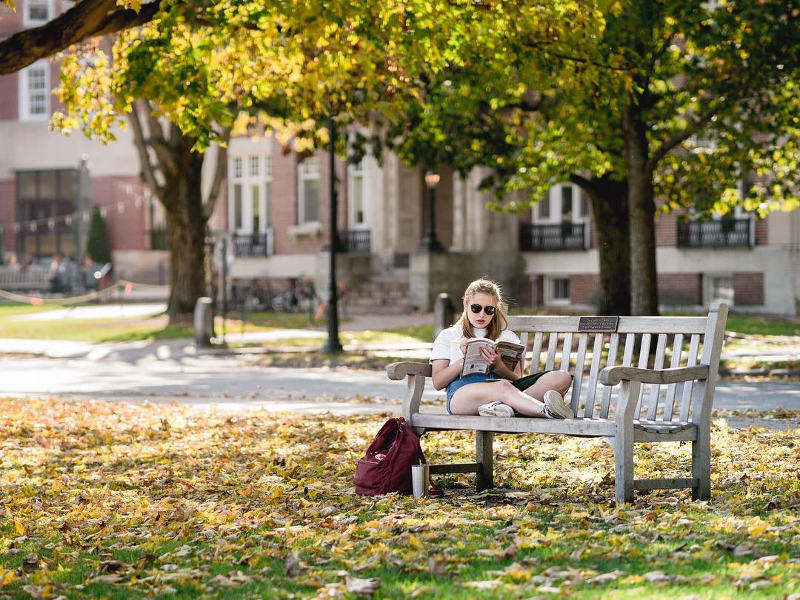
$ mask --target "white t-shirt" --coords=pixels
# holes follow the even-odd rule
[[[433,344],[430,361],[442,359],[448,359],[450,365],[464,357],[460,347],[460,342],[464,338],[462,324],[457,324],[441,331],[437,336]],[[518,343],[521,341],[513,331],[507,330],[503,330],[497,340],[506,340]],[[474,331],[474,337],[485,337],[487,332],[486,328],[482,329],[475,328]]]

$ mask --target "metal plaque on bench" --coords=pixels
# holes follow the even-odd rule
[[[585,316],[587,317],[579,317],[578,332],[616,332],[618,326],[619,318],[618,316]]]

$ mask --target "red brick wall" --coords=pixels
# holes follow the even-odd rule
[[[5,38],[23,29],[23,12],[25,0],[18,0],[16,3],[16,12],[6,7],[2,8],[2,18],[0,18],[0,38]]]
[[[9,75],[0,76],[0,120],[17,120],[19,109],[18,86],[18,74],[14,73]]]
[[[599,276],[592,274],[574,274],[569,277],[570,285],[570,301],[573,304],[588,305],[596,305],[598,301],[599,287]]]
[[[734,292],[734,304],[744,306],[764,305],[764,278],[763,273],[757,272],[739,272],[733,274]]]
[[[14,224],[16,217],[15,182],[13,178],[12,179],[0,180],[0,222],[3,226],[3,241],[5,252],[14,252],[16,241],[14,229]]]
[[[320,152],[319,215],[322,231],[319,236],[293,236],[288,230],[298,224],[297,179],[298,158],[295,152],[284,153],[279,143],[275,140],[272,155],[271,209],[271,220],[274,237],[274,252],[278,254],[317,253],[328,242],[330,202],[329,197],[329,159],[327,152]],[[337,204],[339,229],[345,228],[347,221],[347,186],[346,167],[340,159],[336,160],[336,171],[339,182],[337,190],[338,206]]]
[[[658,275],[658,290],[660,302],[669,305],[697,305],[702,304],[702,275],[699,273],[663,273]]]
[[[655,227],[656,247],[673,247],[677,246],[677,215],[676,211],[655,217]]]
[[[767,223],[766,219],[757,219],[755,223],[755,245],[766,245],[769,243],[768,236],[768,230]]]
[[[127,194],[127,185],[131,184],[135,190],[142,187],[138,177],[93,177],[91,181],[91,205],[100,207],[105,213],[105,217],[108,225],[112,250],[140,250],[149,249],[149,242],[146,229],[146,215],[147,207],[146,203],[141,203],[137,208],[134,194]]]

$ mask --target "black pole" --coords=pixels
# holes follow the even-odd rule
[[[444,248],[436,236],[435,225],[435,187],[438,182],[438,175],[429,171],[426,175],[426,185],[428,189],[428,198],[429,216],[427,233],[419,243],[418,250],[434,252],[442,252]],[[436,178],[429,183],[428,177],[432,175]]]
[[[336,252],[338,244],[337,219],[337,203],[335,165],[335,125],[332,115],[329,120],[329,197],[330,203],[329,226],[329,283],[327,312],[328,326],[328,338],[323,348],[323,352],[335,353],[342,352],[343,348],[339,340],[338,331],[337,292],[336,269]]]

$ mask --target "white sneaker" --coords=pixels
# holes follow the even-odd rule
[[[558,392],[554,390],[547,390],[544,395],[544,409],[547,417],[553,419],[571,419],[575,417],[569,405],[567,405],[562,395]]]
[[[503,417],[507,418],[514,417],[515,415],[513,408],[498,401],[494,401],[478,407],[478,415],[483,416]]]

